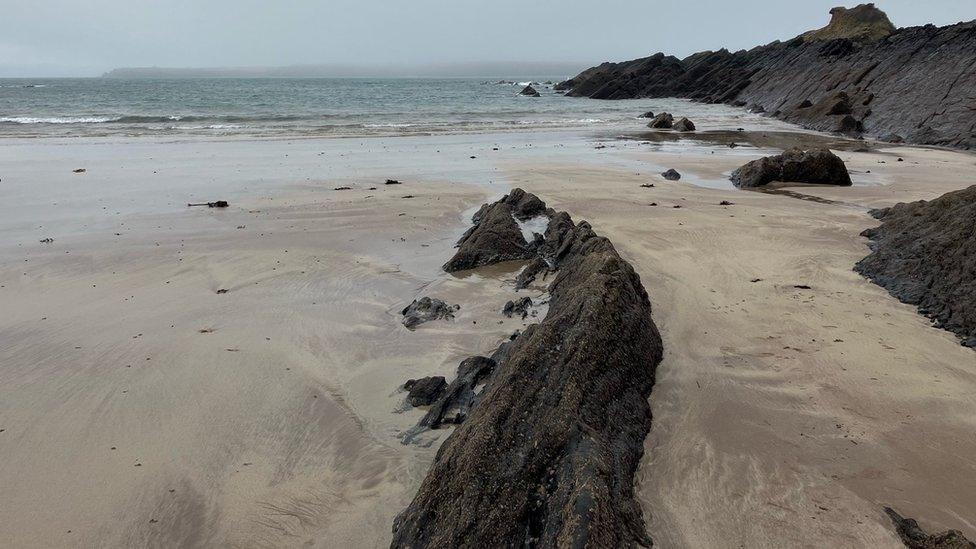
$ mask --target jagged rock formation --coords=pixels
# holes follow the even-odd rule
[[[661,173],[661,176],[665,179],[669,181],[677,181],[681,179],[681,174],[677,170],[673,169],[669,169]]]
[[[928,534],[920,528],[917,522],[913,519],[903,517],[898,513],[889,507],[885,507],[886,512],[892,520],[900,537],[908,549],[976,549],[976,544],[970,541],[959,531],[951,530],[937,534]]]
[[[541,97],[541,94],[534,88],[530,85],[527,85],[518,95],[533,97]]]
[[[856,264],[855,270],[887,290],[902,302],[918,306],[919,312],[934,320],[937,326],[957,334],[965,346],[976,348],[976,220],[976,185],[966,189],[948,193],[934,200],[898,204],[893,207],[871,211],[872,215],[883,222],[880,226],[865,231],[861,234],[871,239],[872,253]]]
[[[443,267],[445,271],[454,272],[505,261],[530,259],[535,257],[534,246],[525,239],[515,219],[526,220],[546,212],[545,204],[536,197],[517,188],[502,200],[492,204],[484,204],[472,219],[474,224],[461,238],[457,244],[458,252]]]
[[[842,160],[827,149],[813,149],[806,152],[798,148],[792,148],[779,155],[762,158],[748,163],[733,172],[730,179],[737,187],[750,188],[764,186],[774,181],[813,184],[848,186],[852,185],[848,170]]]
[[[648,398],[662,353],[661,339],[651,317],[651,304],[638,276],[607,239],[596,235],[587,222],[574,223],[567,213],[550,213],[550,223],[538,252],[555,270],[549,311],[545,319],[502,345],[492,358],[475,357],[487,373],[474,382],[467,367],[446,391],[467,394],[465,410],[455,415],[440,412],[440,401],[430,411],[460,424],[444,442],[413,502],[395,521],[392,547],[595,547],[650,546],[639,505],[634,499],[633,480],[651,422]],[[481,382],[485,387],[479,392],[473,389]],[[434,418],[421,420],[433,426]]]
[[[741,106],[817,130],[880,137],[887,140],[965,148],[976,148],[976,111],[971,100],[976,86],[976,21],[938,28],[932,25],[890,30],[885,14],[870,4],[834,13],[834,21],[825,28],[793,39],[734,53],[725,50],[700,52],[681,60],[661,53],[649,57],[620,63],[604,63],[556,86],[570,95],[606,99],[674,97]]]

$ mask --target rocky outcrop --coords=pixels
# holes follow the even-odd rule
[[[596,235],[587,222],[574,223],[568,214],[551,212],[549,226],[538,252],[556,272],[549,288],[551,298],[546,318],[502,345],[492,358],[474,357],[487,373],[474,382],[468,368],[446,390],[449,396],[460,379],[459,393],[483,383],[481,391],[471,390],[465,411],[441,413],[422,421],[431,426],[439,416],[460,423],[440,448],[413,502],[395,521],[392,547],[600,547],[649,546],[640,507],[634,497],[633,480],[651,422],[648,398],[662,354],[661,339],[651,317],[651,304],[638,276],[607,239]],[[428,417],[440,406],[435,402]]]
[[[654,119],[655,115],[653,111],[648,111],[638,116],[637,118],[650,119]]]
[[[863,232],[871,241],[872,253],[856,264],[855,270],[887,290],[902,302],[917,306],[920,313],[932,319],[938,327],[955,332],[966,346],[976,348],[976,221],[976,185],[966,189],[949,193],[933,200],[898,204],[893,207],[871,211],[872,215],[882,221],[881,225]]]
[[[779,155],[762,158],[748,163],[732,173],[730,179],[737,187],[750,188],[764,186],[772,182],[782,182],[847,186],[853,185],[843,161],[827,149],[814,149],[806,151],[796,148],[792,148]]]
[[[741,106],[817,130],[902,140],[907,142],[965,148],[976,148],[976,113],[971,98],[976,88],[976,21],[943,27],[927,26],[888,30],[884,14],[869,4],[833,14],[835,22],[824,29],[789,40],[733,53],[726,50],[700,52],[681,60],[661,53],[645,58],[618,63],[603,63],[557,85],[571,96],[611,99],[675,97]]]
[[[534,97],[541,97],[541,95],[536,89],[531,86],[533,85],[528,85],[520,91],[519,95],[523,96]]]
[[[917,522],[913,519],[903,517],[888,506],[884,509],[895,525],[898,535],[908,549],[976,549],[976,544],[970,541],[959,531],[951,530],[937,534],[928,534],[920,528]]]
[[[474,224],[461,238],[457,244],[458,252],[443,267],[445,271],[454,272],[505,261],[530,259],[535,257],[534,245],[526,241],[516,220],[527,220],[546,212],[545,204],[535,196],[516,189],[496,203],[483,205],[472,219]]]
[[[440,299],[424,297],[418,300],[415,300],[400,312],[404,317],[401,323],[409,329],[413,329],[420,324],[434,320],[443,319],[453,319],[456,311],[460,309],[459,305],[449,305]]]

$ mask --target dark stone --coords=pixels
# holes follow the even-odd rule
[[[507,301],[502,311],[505,316],[510,318],[514,315],[518,314],[524,319],[528,316],[529,310],[533,305],[533,300],[529,297],[524,297],[516,301]]]
[[[655,117],[655,115],[652,111],[648,111],[638,116],[638,118],[649,119],[651,119]]]
[[[976,549],[976,544],[970,541],[960,532],[956,530],[950,530],[937,534],[928,534],[920,528],[916,520],[904,517],[889,507],[885,507],[885,511],[894,523],[897,533],[907,548],[912,549]]]
[[[966,189],[948,193],[934,200],[900,204],[880,210],[873,210],[871,214],[882,221],[880,226],[866,230],[861,234],[870,239],[872,252],[855,266],[856,271],[887,290],[902,302],[918,306],[920,313],[932,319],[938,327],[954,332],[965,342],[976,339],[976,237],[973,230],[976,217],[976,185]]]
[[[515,189],[501,200],[491,205],[485,204],[472,218],[474,225],[462,236],[457,245],[459,251],[443,267],[445,271],[455,272],[506,261],[532,259],[535,255],[534,251],[526,240],[513,216],[523,219],[528,219],[546,213],[545,205],[536,197],[519,189]]]
[[[474,357],[465,361],[442,399],[435,403],[418,428],[461,422],[443,443],[413,501],[394,523],[392,547],[614,547],[651,546],[632,484],[651,422],[648,398],[662,354],[661,339],[651,317],[651,305],[639,277],[607,239],[596,235],[587,222],[574,223],[565,212],[553,213],[540,254],[549,258],[557,274],[549,287],[551,299],[546,317],[500,347],[490,358]]]
[[[518,95],[533,97],[540,97],[541,95],[537,90],[530,85],[527,85]]]
[[[730,178],[737,187],[748,188],[763,186],[775,181],[781,182],[848,186],[852,184],[849,174],[843,161],[827,149],[813,149],[805,152],[797,148],[792,148],[780,155],[766,157],[750,162],[733,172]]]
[[[662,177],[663,177],[667,180],[672,181],[676,181],[681,179],[681,174],[674,169],[670,169],[666,171],[661,173]]]
[[[749,106],[753,112],[765,112],[764,105],[778,118],[816,130],[868,136],[900,136],[905,142],[971,149],[976,147],[976,109],[972,109],[972,94],[976,86],[976,20],[937,28],[933,25],[893,29],[882,12],[872,6],[831,13],[838,20],[806,36],[735,52],[724,50],[700,52],[682,59],[660,53],[636,60],[597,65],[558,85],[572,96],[601,99],[678,98]]]
[[[687,118],[682,118],[673,124],[673,129],[680,132],[691,132],[696,130],[694,123]]]
[[[662,113],[653,118],[653,119],[648,125],[649,128],[660,129],[671,129],[673,126],[673,116],[669,113]]]
[[[430,321],[440,319],[453,319],[456,311],[460,309],[459,305],[449,305],[441,300],[428,297],[424,297],[418,300],[415,300],[400,312],[404,316],[402,323],[406,328],[413,329],[418,325]]]
[[[385,185],[397,185],[401,184],[401,182],[397,180],[389,179],[388,178],[385,182]]]
[[[416,380],[409,380],[404,384],[404,388],[408,391],[407,401],[411,406],[416,407],[429,405],[439,398],[443,394],[444,390],[447,386],[446,379],[442,376],[434,376],[432,377],[427,377]]]

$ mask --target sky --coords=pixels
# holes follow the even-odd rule
[[[827,23],[829,9],[840,2],[836,0],[287,0],[0,0],[0,77],[33,76],[96,76],[115,67],[224,67],[335,64],[362,66],[417,66],[485,62],[529,62],[578,63],[580,69],[604,61],[628,60],[661,51],[682,57],[693,52],[724,47],[735,50],[789,38]],[[900,27],[931,23],[943,25],[976,18],[976,0],[881,0],[875,3]]]

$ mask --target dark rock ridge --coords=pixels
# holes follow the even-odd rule
[[[898,535],[908,549],[976,549],[976,544],[970,541],[959,531],[951,530],[937,534],[928,534],[920,528],[917,522],[913,519],[903,517],[888,506],[884,509],[895,525]]]
[[[556,272],[549,287],[550,297],[548,316],[501,346],[491,358],[476,357],[482,376],[476,382],[464,362],[444,401],[448,403],[455,386],[459,394],[468,394],[466,408],[442,414],[437,401],[423,421],[432,426],[438,417],[460,423],[440,448],[412,504],[395,520],[392,547],[608,547],[649,546],[640,507],[634,498],[633,481],[651,419],[648,398],[662,354],[662,342],[651,317],[651,304],[638,276],[607,239],[596,235],[587,222],[574,223],[568,214],[551,212],[549,226],[537,253]]]
[[[420,324],[426,322],[439,319],[453,319],[456,311],[460,309],[459,305],[449,305],[440,299],[424,297],[418,300],[415,300],[400,312],[404,317],[401,323],[409,329],[413,329]]]
[[[898,141],[963,148],[976,148],[976,111],[971,100],[976,86],[976,20],[938,28],[932,25],[894,30],[886,29],[884,13],[869,4],[833,14],[838,23],[800,37],[733,53],[726,50],[700,52],[681,60],[661,53],[637,60],[597,65],[556,86],[574,96],[607,99],[678,97],[709,103],[724,103],[745,107],[817,130],[878,137]]]
[[[774,181],[813,184],[848,186],[853,184],[843,161],[827,149],[814,149],[806,151],[796,148],[792,148],[779,155],[762,158],[748,163],[732,173],[730,179],[737,187],[748,188],[764,186]]]
[[[934,320],[937,326],[957,334],[965,346],[976,348],[976,185],[966,189],[948,193],[934,200],[898,204],[893,207],[871,211],[872,215],[882,221],[880,226],[866,230],[861,234],[871,239],[872,253],[855,265],[856,271],[886,289],[902,302],[917,306],[920,313]]]
[[[541,95],[536,89],[531,86],[533,85],[527,85],[518,95],[533,97],[541,97]]]

